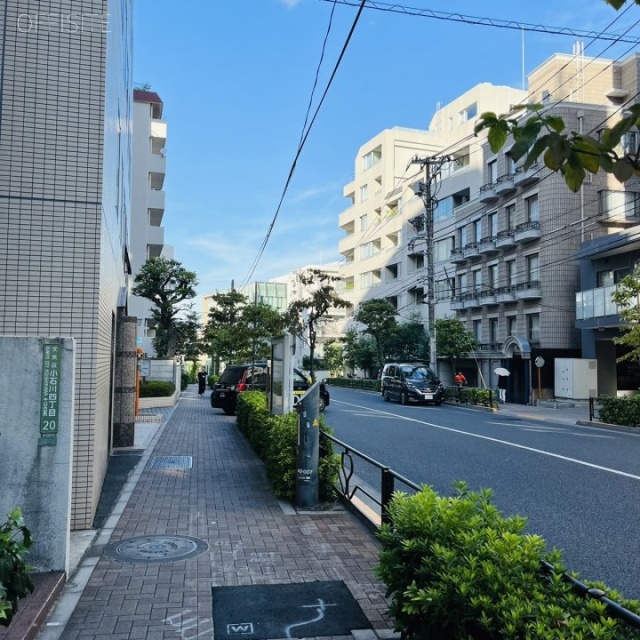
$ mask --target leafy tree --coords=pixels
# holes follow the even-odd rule
[[[293,301],[289,306],[287,312],[288,322],[291,332],[303,338],[308,343],[310,354],[310,376],[315,382],[314,365],[314,356],[317,340],[317,329],[319,320],[328,314],[332,308],[346,308],[350,304],[345,300],[339,297],[333,284],[341,279],[318,269],[310,268],[298,274],[298,278],[302,285],[312,291],[306,297]]]
[[[180,347],[180,333],[178,315],[182,311],[181,302],[195,298],[196,293],[195,288],[198,283],[196,273],[186,270],[179,261],[162,257],[149,258],[143,265],[135,278],[132,294],[149,300],[155,307],[151,312],[155,322],[156,336],[152,342],[158,358],[172,358]]]
[[[354,328],[349,328],[342,340],[344,344],[343,354],[344,358],[344,363],[351,368],[357,368],[369,372],[376,367],[377,355],[377,350],[375,341],[371,336],[359,334]]]
[[[620,325],[621,336],[613,337],[613,342],[628,347],[629,351],[618,359],[618,361],[635,360],[640,360],[640,267],[636,267],[635,271],[621,280],[612,296],[613,301],[618,305],[619,318],[626,324]]]
[[[454,371],[456,361],[465,353],[473,351],[477,348],[477,342],[471,333],[467,331],[463,322],[456,318],[448,318],[446,319],[436,319],[435,323],[436,343],[436,349],[438,356],[449,359]]]
[[[176,339],[176,354],[184,355],[185,361],[196,361],[200,355],[206,351],[200,338],[201,326],[197,313],[191,308],[184,318],[176,318],[174,327]]]
[[[326,343],[324,349],[324,359],[329,370],[332,376],[338,375],[342,371],[344,363],[344,350],[342,346],[336,342],[332,341]]]
[[[397,322],[395,317],[396,313],[395,309],[391,303],[385,299],[376,298],[363,302],[354,317],[356,321],[365,326],[364,333],[371,335],[375,340],[377,348],[378,364],[381,366],[385,361],[386,349],[397,326]]]
[[[389,340],[389,351],[388,356],[395,360],[420,360],[429,361],[430,357],[429,350],[429,339],[420,315],[416,312],[407,322],[398,323]]]
[[[518,105],[509,114],[497,115],[492,112],[484,112],[475,128],[476,133],[488,129],[488,142],[494,154],[503,147],[511,134],[514,143],[509,152],[514,161],[525,157],[524,168],[528,170],[542,155],[545,166],[555,172],[560,172],[571,191],[578,192],[588,172],[595,173],[600,170],[612,174],[623,183],[635,176],[640,176],[640,147],[625,154],[619,146],[623,136],[634,128],[640,130],[640,104],[624,107],[630,113],[612,127],[603,130],[600,139],[573,131],[566,133],[563,118],[547,114],[545,104]],[[625,4],[626,0],[605,0],[617,10]],[[534,115],[524,119],[519,117],[525,109]],[[640,4],[640,0],[634,0],[635,4]]]
[[[271,338],[283,333],[285,324],[283,315],[264,303],[250,303],[248,297],[235,290],[212,295],[215,305],[209,312],[209,317],[205,332],[205,339],[214,358],[218,362],[223,361],[229,363],[245,362],[253,359],[260,360],[269,357]]]

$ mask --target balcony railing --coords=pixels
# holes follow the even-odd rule
[[[464,300],[463,300],[461,295],[455,295],[451,300],[451,305],[450,305],[452,310],[460,310],[464,309]]]
[[[515,293],[516,289],[516,285],[506,285],[496,289],[496,301],[499,303],[507,303],[516,302],[517,300]]]
[[[465,245],[464,250],[464,255],[466,259],[480,257],[479,247],[477,242],[472,242]]]
[[[522,283],[517,285],[516,296],[519,300],[527,300],[536,299],[542,297],[541,284],[539,280],[534,280]]]
[[[453,248],[450,254],[450,261],[454,264],[464,264],[466,261],[463,248]]]
[[[524,243],[533,241],[539,239],[541,235],[540,225],[538,221],[527,221],[516,226],[514,234],[515,243]]]
[[[523,186],[534,183],[540,179],[540,169],[538,163],[534,162],[526,171],[523,166],[517,167],[514,177],[514,182],[516,186]]]
[[[495,191],[497,195],[503,195],[514,191],[516,187],[514,179],[515,177],[515,173],[509,173],[498,177],[495,187]]]
[[[479,196],[479,202],[490,202],[494,201],[499,198],[496,192],[496,187],[495,183],[489,183],[480,187]]]
[[[514,247],[517,244],[514,237],[515,231],[514,229],[508,229],[499,232],[496,237],[496,241],[495,243],[497,249],[506,249]]]
[[[481,290],[478,294],[478,298],[479,304],[483,306],[488,305],[493,305],[497,304],[496,293],[495,289],[489,289],[487,290]]]
[[[576,294],[576,319],[581,320],[616,315],[619,313],[619,307],[614,301],[612,297],[617,288],[615,284],[603,287],[581,291]]]
[[[496,243],[496,237],[494,236],[482,238],[478,245],[478,249],[480,254],[491,254],[497,252]]]

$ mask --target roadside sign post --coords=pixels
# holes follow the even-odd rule
[[[538,403],[541,399],[541,369],[545,363],[544,359],[540,355],[535,359],[534,363],[537,368],[538,392]]]
[[[314,508],[318,505],[319,485],[318,475],[319,455],[319,383],[315,382],[300,399],[295,407],[298,413],[298,431],[296,477],[296,493],[295,502],[297,507]]]

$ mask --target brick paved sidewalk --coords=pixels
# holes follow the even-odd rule
[[[379,547],[373,535],[350,513],[342,510],[298,514],[276,501],[265,478],[264,468],[237,429],[235,419],[210,408],[208,394],[199,397],[193,385],[184,394],[141,464],[145,465],[106,547],[94,546],[88,553],[99,557],[67,623],[55,633],[59,639],[144,640],[212,638],[212,586],[344,581],[379,636],[388,636],[391,623],[385,616],[384,586],[375,579],[371,569],[376,562]],[[195,544],[194,557],[169,561],[124,561],[117,551],[117,543],[143,536],[185,536],[186,552]],[[133,551],[151,557],[173,552],[174,538],[158,545],[155,537]],[[56,629],[55,612],[42,636],[48,640]]]

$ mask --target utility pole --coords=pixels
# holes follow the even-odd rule
[[[422,229],[418,229],[417,236],[410,241],[410,246],[414,245],[418,240],[424,240],[424,263],[426,270],[426,278],[427,292],[425,296],[425,300],[428,306],[428,324],[430,365],[435,371],[437,367],[437,359],[435,333],[435,278],[434,255],[434,213],[438,203],[434,186],[443,165],[452,160],[447,156],[436,156],[421,158],[415,156],[409,164],[420,164],[425,173],[425,181],[417,184],[414,188],[414,193],[422,198],[424,206],[423,222]]]

